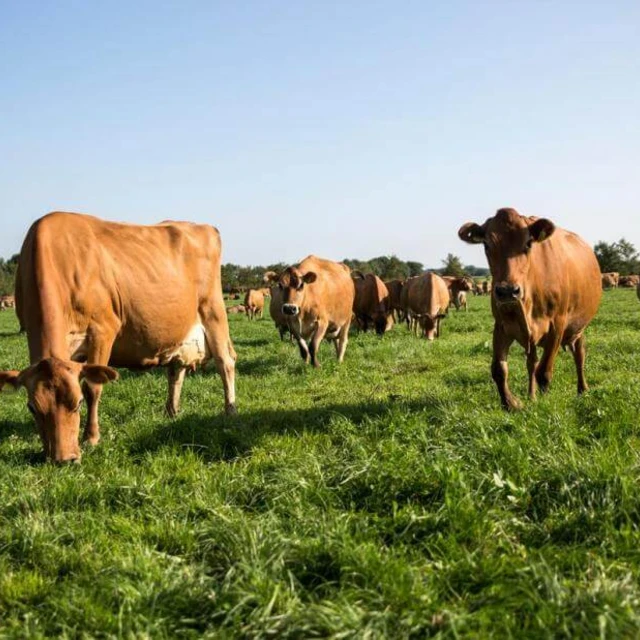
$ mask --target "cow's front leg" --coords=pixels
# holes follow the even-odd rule
[[[325,335],[328,328],[328,321],[323,320],[318,322],[313,337],[311,341],[309,350],[310,352],[312,365],[317,368],[320,366],[317,355],[321,342]]]
[[[505,335],[501,327],[497,323],[494,325],[493,342],[493,358],[491,366],[491,372],[499,392],[503,408],[507,410],[518,410],[522,408],[522,404],[517,397],[512,394],[508,386],[508,364],[507,362],[509,350],[513,340]]]
[[[87,364],[108,365],[115,337],[119,328],[119,322],[114,320],[107,328],[103,327],[99,328],[93,327],[88,330]],[[82,383],[82,392],[87,408],[87,416],[82,441],[94,446],[100,441],[100,432],[98,414],[98,409],[103,387],[103,385],[92,383],[85,379]]]
[[[168,380],[168,396],[166,404],[166,411],[169,417],[174,418],[176,417],[179,411],[180,401],[182,388],[187,368],[176,363],[172,363],[167,366]]]
[[[535,345],[531,344],[529,348],[529,352],[527,355],[527,364],[529,384],[529,397],[532,401],[536,396],[537,386],[535,374],[538,361],[537,350]]]

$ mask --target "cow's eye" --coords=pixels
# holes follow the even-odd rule
[[[299,291],[303,289],[304,285],[304,283],[302,282],[298,285],[297,290]]]
[[[32,403],[28,402],[27,407],[31,414],[35,416],[36,415],[36,411],[35,408]]]
[[[528,252],[532,248],[533,244],[533,240],[534,239],[530,238],[526,241],[525,247],[525,251]]]
[[[81,398],[78,402],[76,406],[73,411],[75,412],[79,412],[81,408],[83,403],[83,399]]]

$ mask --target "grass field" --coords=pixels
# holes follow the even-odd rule
[[[162,370],[142,374],[123,371],[120,381],[105,388],[101,409],[103,443],[84,454],[82,465],[63,467],[45,464],[23,392],[0,397],[0,636],[249,637],[497,637],[619,637],[640,635],[640,305],[633,291],[606,291],[600,313],[588,331],[587,376],[592,390],[578,399],[572,356],[561,354],[551,392],[515,415],[502,412],[489,374],[491,322],[488,298],[471,298],[468,314],[451,312],[436,343],[417,340],[399,326],[381,340],[370,334],[353,335],[342,367],[336,364],[331,345],[321,347],[322,370],[304,367],[294,346],[279,340],[271,321],[231,317],[231,329],[238,355],[238,417],[224,418],[221,381],[211,370],[186,378],[181,415],[173,422],[163,415],[167,381]],[[27,365],[26,347],[12,312],[0,313],[0,368],[21,368]],[[521,349],[511,350],[512,389],[525,400],[526,372]]]

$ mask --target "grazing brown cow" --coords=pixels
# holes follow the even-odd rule
[[[626,276],[621,276],[619,279],[619,286],[626,288],[635,288],[640,282],[640,275],[628,275]]]
[[[402,308],[402,291],[404,280],[394,279],[384,283],[388,290],[391,309],[398,321],[402,321],[404,318],[404,314]]]
[[[482,291],[484,295],[488,295],[491,293],[492,289],[492,285],[491,281],[487,280],[485,280],[482,284]]]
[[[446,317],[448,310],[450,298],[449,290],[443,278],[431,272],[408,280],[405,284],[406,293],[405,298],[407,311],[410,318],[410,329],[417,334],[419,326],[424,337],[430,340],[440,336],[440,326],[442,318]]]
[[[319,367],[318,350],[323,337],[334,341],[338,361],[342,363],[348,340],[348,334],[353,312],[352,311],[355,291],[349,268],[344,264],[322,259],[312,255],[304,259],[299,265],[287,267],[279,276],[270,276],[270,279],[278,281],[278,286],[282,291],[282,312],[287,317],[290,330],[298,343],[301,355],[307,363],[310,359],[314,367]]]
[[[602,274],[602,284],[603,288],[617,288],[619,285],[620,276],[618,272],[607,272]]]
[[[353,310],[359,327],[366,332],[371,323],[378,335],[383,335],[390,326],[390,320],[392,316],[392,311],[388,289],[384,283],[379,277],[372,273],[364,275],[356,270],[352,275],[355,288],[355,294]]]
[[[169,393],[166,408],[170,416],[177,413],[185,371],[212,358],[223,380],[226,412],[235,413],[235,353],[230,337],[222,294],[220,265],[221,243],[218,231],[211,226],[180,222],[165,222],[150,226],[112,223],[87,215],[54,212],[33,223],[21,248],[16,294],[19,319],[26,330],[31,365],[27,370],[0,373],[0,385],[24,386],[28,394],[28,409],[34,414],[47,458],[57,461],[80,460],[78,440],[82,396],[87,401],[87,420],[83,439],[93,445],[99,441],[98,406],[103,384],[117,378],[117,372],[106,365],[134,368],[168,365]]]
[[[246,314],[249,319],[252,320],[256,319],[259,314],[260,319],[263,317],[264,303],[264,297],[262,290],[250,289],[245,293],[244,303]]]
[[[466,312],[468,308],[466,292],[473,291],[474,283],[472,279],[468,276],[462,276],[460,277],[443,277],[443,279],[447,285],[450,293],[450,306],[454,306],[458,312],[462,307]]]
[[[548,219],[522,216],[513,209],[504,208],[482,225],[468,223],[459,228],[459,237],[466,242],[484,245],[494,284],[492,307],[494,318],[492,376],[497,385],[504,409],[519,409],[522,405],[508,387],[508,352],[513,341],[517,341],[526,350],[529,379],[529,397],[535,397],[537,383],[544,392],[551,382],[555,360],[561,345],[572,350],[577,371],[579,394],[587,389],[584,373],[585,348],[584,331],[597,311],[602,294],[600,269],[593,251],[578,235],[557,227]],[[542,359],[538,363],[537,346],[543,347]]]

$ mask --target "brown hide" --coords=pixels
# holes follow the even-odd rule
[[[394,280],[386,281],[385,284],[389,293],[390,304],[392,311],[396,313],[398,321],[399,320],[403,319],[402,302],[402,292],[404,281],[395,278]]]
[[[440,336],[440,321],[447,313],[450,297],[449,291],[445,281],[435,273],[429,272],[410,280],[405,283],[406,290],[406,306],[408,313],[412,319],[412,325],[415,331],[419,325],[422,330],[422,335],[430,340]]]
[[[307,256],[299,265],[289,267],[278,277],[278,286],[282,289],[283,301],[282,309],[287,318],[289,327],[298,343],[301,355],[306,362],[310,360],[315,367],[319,366],[317,354],[322,338],[334,339],[338,361],[342,362],[348,341],[348,332],[352,317],[352,311],[355,292],[349,269],[346,265],[312,256]]]
[[[616,288],[619,286],[620,274],[617,272],[607,272],[602,274],[602,284],[603,288]]]
[[[220,238],[216,228],[184,222],[169,222],[148,226],[123,224],[104,221],[88,215],[58,212],[47,215],[34,223],[27,234],[20,253],[16,294],[21,324],[27,332],[30,361],[35,367],[45,359],[54,364],[38,369],[38,378],[49,389],[49,400],[32,397],[32,387],[25,385],[38,423],[46,412],[56,424],[49,430],[53,442],[44,442],[48,457],[58,460],[79,459],[79,451],[65,434],[78,429],[80,413],[74,412],[70,420],[62,410],[77,400],[76,387],[83,374],[71,361],[102,365],[104,370],[91,377],[85,376],[82,391],[87,402],[87,421],[83,438],[93,445],[99,441],[98,405],[103,383],[115,377],[105,365],[136,368],[169,364],[169,396],[166,407],[171,416],[177,412],[185,371],[212,358],[223,379],[226,411],[235,412],[234,370],[236,356],[230,339],[220,280]]]
[[[392,310],[388,289],[382,280],[374,274],[363,275],[358,275],[353,277],[355,292],[353,309],[358,323],[364,330],[368,330],[369,324],[373,324],[377,335],[383,335],[387,329],[388,321]]]
[[[262,290],[250,289],[245,293],[244,304],[247,316],[251,320],[255,319],[258,315],[261,317],[263,316],[264,302],[264,295]]]
[[[555,359],[561,346],[566,346],[573,352],[578,376],[578,392],[585,390],[584,369],[585,350],[583,332],[597,311],[602,293],[600,269],[592,249],[576,234],[556,227],[550,220],[522,216],[512,209],[502,209],[482,225],[467,222],[459,231],[459,237],[466,242],[484,245],[492,276],[492,310],[495,321],[494,329],[492,375],[498,387],[503,406],[508,409],[520,408],[521,404],[509,389],[507,359],[510,344],[515,340],[526,349],[529,375],[529,396],[534,398],[537,385],[546,390],[552,378]],[[537,345],[544,349],[541,361],[537,359]]]
[[[619,286],[626,288],[633,288],[640,284],[640,275],[629,275],[627,276],[620,276],[619,281]]]
[[[285,333],[289,332],[292,337],[289,327],[288,319],[282,311],[283,299],[283,292],[278,285],[273,285],[270,290],[270,296],[269,313],[279,333],[281,340],[283,340]],[[277,274],[274,275],[277,280]]]

